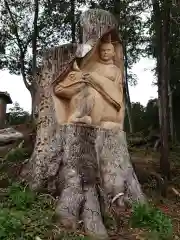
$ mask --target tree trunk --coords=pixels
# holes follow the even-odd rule
[[[71,0],[71,29],[72,43],[75,43],[76,39],[76,30],[75,15],[75,0]]]
[[[130,133],[133,133],[134,132],[133,125],[132,115],[131,104],[130,96],[129,92],[128,81],[128,68],[127,57],[127,53],[126,44],[124,47],[125,66],[125,99],[127,112],[129,124]]]
[[[27,178],[27,171],[30,173],[29,180],[31,188],[35,190],[41,190],[48,189],[49,193],[59,197],[56,213],[59,218],[59,222],[68,227],[77,228],[79,219],[83,220],[85,231],[97,239],[107,239],[107,232],[102,219],[103,212],[102,202],[105,202],[106,210],[112,203],[121,206],[127,202],[138,201],[145,202],[144,196],[131,164],[127,148],[126,137],[125,133],[121,131],[114,132],[110,130],[101,129],[91,126],[70,124],[64,125],[59,125],[56,120],[54,107],[51,89],[51,85],[55,75],[62,70],[62,66],[57,65],[58,59],[62,59],[63,47],[59,47],[47,52],[44,58],[44,63],[41,73],[38,78],[39,89],[42,89],[40,99],[35,148],[26,170],[21,175]],[[67,44],[66,55],[68,51],[72,52],[72,46]]]
[[[175,143],[174,125],[173,110],[173,91],[171,90],[170,79],[170,59],[169,57],[168,66],[168,88],[169,104],[169,111],[170,121],[169,119],[170,123],[170,131],[171,139],[172,143]]]
[[[156,72],[157,70],[158,84],[158,100],[159,124],[161,128],[162,123],[161,121],[162,117],[162,113],[160,97],[160,88],[161,74],[161,49],[161,38],[162,34],[161,33],[162,29],[161,12],[159,2],[156,0],[152,0],[153,8],[154,19],[155,33],[156,41],[155,54],[157,61],[157,67]]]
[[[88,234],[102,239],[106,239],[107,233],[102,220],[101,210],[97,188],[102,190],[104,196],[102,200],[107,204],[105,209],[108,209],[110,203],[114,198],[118,206],[123,206],[125,202],[140,201],[144,201],[144,197],[141,190],[140,186],[130,162],[127,147],[125,133],[121,131],[115,132],[115,131],[96,128],[92,126],[80,125],[65,125],[61,127],[61,136],[66,141],[64,144],[64,153],[62,157],[64,164],[61,170],[61,177],[64,176],[64,183],[62,192],[57,207],[56,212],[65,226],[76,228],[77,226],[78,220],[83,219],[85,229]],[[123,194],[118,197],[121,192]]]
[[[168,61],[169,57],[168,57],[169,35],[170,13],[170,9],[169,0],[164,0],[164,7],[162,11],[162,20],[163,22],[161,36],[162,41],[161,46],[162,46],[161,57],[161,77],[159,86],[160,90],[160,98],[162,110],[161,129],[161,151],[160,166],[162,174],[163,175],[165,179],[170,179],[170,165],[168,157],[169,157],[169,147],[168,143],[169,129],[169,107],[168,86]]]
[[[168,139],[169,129],[169,118],[168,120],[169,115],[168,110],[169,112],[168,105],[168,68],[168,55],[169,33],[170,10],[170,2],[172,2],[168,0],[164,0],[161,9],[158,0],[152,0],[154,16],[155,18],[155,23],[156,45],[156,50],[157,62],[158,84],[159,111],[160,123],[161,146],[160,168],[165,181],[170,178],[170,166],[168,157],[169,153]]]

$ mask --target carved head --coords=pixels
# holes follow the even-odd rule
[[[106,61],[112,60],[115,55],[115,51],[114,47],[112,43],[102,43],[100,46],[100,52],[99,50],[100,58],[101,60]]]

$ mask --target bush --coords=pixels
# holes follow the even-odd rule
[[[11,205],[12,206],[16,207],[16,209],[21,210],[25,210],[26,208],[30,208],[32,206],[36,199],[36,195],[31,191],[29,189],[22,186],[16,183],[15,183],[10,186],[8,190],[8,194]]]
[[[69,232],[56,226],[52,224],[53,222],[54,209],[55,203],[52,197],[48,195],[38,195],[34,193],[28,188],[17,183],[13,183],[8,189],[6,196],[0,202],[0,240],[34,240],[39,238],[43,240],[47,239],[52,240],[54,239],[59,240],[90,240],[90,237],[85,236],[81,233]]]
[[[7,194],[0,203],[0,240],[28,240],[35,239],[36,235],[43,239],[48,233],[52,226],[52,217],[54,213],[54,206],[51,198],[44,196],[39,196],[32,192],[27,188],[17,183],[15,183],[8,188]]]
[[[9,151],[5,157],[5,160],[9,162],[20,162],[28,158],[29,156],[28,150],[24,148],[14,148],[16,149],[12,149],[10,152]]]
[[[135,204],[133,207],[132,217],[131,215],[130,223],[132,227],[137,227],[149,230],[149,234],[148,239],[166,240],[172,238],[173,230],[172,223],[168,216],[167,216],[157,209],[152,206],[148,205]]]

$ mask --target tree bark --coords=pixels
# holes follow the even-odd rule
[[[163,1],[161,9],[158,0],[152,0],[154,16],[155,18],[155,23],[156,45],[157,68],[158,78],[158,87],[159,109],[160,125],[161,145],[160,168],[163,176],[165,180],[170,178],[170,165],[168,157],[169,155],[168,137],[169,133],[169,107],[168,102],[169,104],[168,89],[168,76],[169,78],[168,69],[168,57],[169,35],[170,12],[171,1],[167,0]]]
[[[157,61],[157,69],[158,85],[158,101],[159,119],[159,124],[161,128],[162,122],[161,123],[162,118],[162,113],[160,97],[160,89],[159,85],[161,80],[161,58],[160,60],[161,52],[161,41],[162,43],[161,38],[162,25],[161,16],[161,11],[160,6],[158,0],[152,0],[153,10],[154,17],[155,35],[156,41],[155,46],[156,44],[155,51],[156,54],[155,54]]]
[[[127,146],[125,133],[121,131],[115,131],[97,128],[92,126],[80,125],[65,125],[61,127],[61,136],[64,140],[64,153],[62,157],[63,166],[62,167],[59,175],[63,176],[64,183],[61,189],[63,189],[57,206],[56,213],[59,217],[61,223],[67,227],[76,228],[79,220],[83,220],[85,231],[90,235],[98,239],[107,239],[107,232],[103,223],[101,210],[98,193],[100,188],[102,193],[103,191],[101,202],[105,202],[106,210],[107,210],[112,202],[122,207],[127,203],[132,203],[134,201],[144,202],[145,199],[138,181],[130,162]]]
[[[163,23],[161,35],[162,43],[161,42],[162,48],[161,55],[161,75],[159,87],[160,89],[160,98],[162,110],[162,116],[160,129],[161,135],[161,149],[160,166],[162,174],[163,175],[165,179],[170,179],[170,173],[169,152],[168,138],[169,134],[169,106],[168,85],[168,80],[169,82],[168,75],[168,66],[169,66],[168,62],[169,58],[168,54],[169,40],[169,35],[170,13],[170,1],[168,0],[164,0],[164,2],[162,12],[162,19]]]
[[[170,121],[169,119],[170,123],[170,131],[171,139],[172,143],[175,143],[174,125],[173,109],[173,91],[171,90],[170,77],[170,59],[169,57],[168,64],[168,88],[169,104],[169,111]]]
[[[76,30],[75,15],[75,0],[71,0],[71,29],[72,43],[75,43],[76,39]]]
[[[127,57],[127,53],[126,44],[124,47],[125,66],[125,92],[124,90],[125,94],[125,99],[127,112],[129,124],[130,133],[133,133],[134,132],[133,125],[132,115],[131,104],[130,96],[129,92],[128,81],[128,66]]]
[[[21,73],[25,86],[29,91],[31,95],[32,99],[32,103],[34,101],[33,97],[35,96],[35,92],[38,87],[37,85],[36,87],[36,80],[37,60],[37,47],[38,29],[38,25],[39,5],[39,0],[34,0],[34,13],[33,30],[33,34],[32,32],[31,37],[28,38],[27,43],[25,46],[22,43],[18,30],[18,26],[11,11],[9,4],[7,0],[4,0],[5,6],[9,14],[11,21],[14,26],[15,31],[15,35],[20,54],[19,58],[20,62],[20,67]],[[32,82],[29,82],[25,67],[25,53],[26,55],[28,45],[32,40]],[[32,110],[31,115],[33,119],[34,116],[34,109],[32,104]]]
[[[37,60],[37,45],[38,31],[38,27],[37,22],[38,22],[39,6],[39,2],[38,0],[34,0],[34,17],[33,26],[32,43],[32,57],[33,55],[32,64],[32,70],[33,80],[35,81],[36,76]]]

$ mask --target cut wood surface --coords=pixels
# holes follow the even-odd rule
[[[6,128],[4,129],[0,129],[0,145],[3,145],[13,142],[23,139],[23,134],[19,132],[12,128]]]

